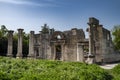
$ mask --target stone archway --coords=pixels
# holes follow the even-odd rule
[[[56,45],[55,48],[56,52],[55,53],[55,60],[61,60],[62,49],[61,45]]]

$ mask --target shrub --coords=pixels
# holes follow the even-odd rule
[[[111,71],[112,74],[114,78],[113,80],[120,80],[120,64],[118,64],[118,65],[114,67]]]
[[[112,76],[107,72],[103,69],[102,69],[98,66],[94,64],[90,65],[84,63],[76,62],[67,62],[57,61],[43,60],[27,59],[22,59],[6,58],[1,58],[0,56],[0,63],[1,61],[0,68],[0,79],[5,80],[111,80],[112,78]]]

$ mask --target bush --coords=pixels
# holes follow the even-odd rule
[[[112,76],[107,72],[103,69],[102,69],[98,66],[94,64],[90,65],[84,63],[76,62],[69,62],[55,61],[43,60],[27,59],[21,59],[5,58],[1,58],[0,56],[0,63],[1,61],[0,68],[0,79],[5,80],[111,80],[112,78]]]
[[[112,74],[114,78],[113,80],[120,80],[120,64],[118,64],[118,65],[114,67],[111,71]]]

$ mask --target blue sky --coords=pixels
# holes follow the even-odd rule
[[[114,25],[119,25],[120,23],[120,0],[0,0],[0,25],[6,25],[7,28],[10,29],[17,31],[18,28],[23,28],[26,33],[27,31],[27,33],[32,30],[36,31],[36,33],[41,30],[41,26],[46,23],[48,24],[50,28],[55,28],[56,30],[60,30],[65,31],[63,30],[68,30],[75,27],[78,28],[82,28],[85,30],[88,26],[87,24],[89,16],[90,17],[95,17],[100,20],[100,24],[103,24],[105,28],[109,29],[110,30],[112,29]]]

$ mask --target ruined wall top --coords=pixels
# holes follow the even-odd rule
[[[99,20],[93,17],[90,17],[89,19],[89,23],[87,24],[95,24],[99,25]]]
[[[66,39],[66,37],[64,33],[60,31],[55,31],[52,35],[51,40],[62,39]]]

